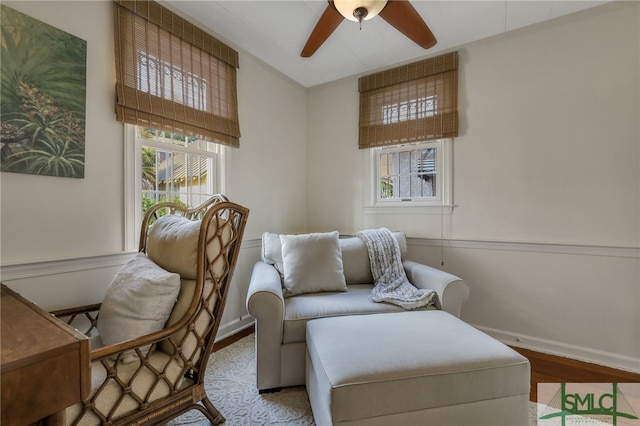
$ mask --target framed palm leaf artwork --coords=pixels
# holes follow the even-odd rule
[[[0,42],[1,87],[0,92],[1,107],[0,111],[1,133],[0,171],[60,177],[83,178],[85,166],[86,69],[87,44],[84,40],[2,5],[0,12],[1,27]]]

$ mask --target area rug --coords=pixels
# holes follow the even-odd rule
[[[300,426],[315,425],[305,388],[301,387],[286,388],[276,393],[259,394],[256,385],[254,347],[255,334],[251,334],[211,355],[206,375],[206,390],[210,400],[226,418],[225,426],[254,425],[293,425]],[[176,426],[180,425],[201,426],[209,425],[208,420],[196,409],[175,419],[170,425]],[[531,402],[530,411],[530,426],[537,425],[537,405]]]

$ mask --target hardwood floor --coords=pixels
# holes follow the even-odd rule
[[[629,372],[595,364],[575,360],[514,347],[513,349],[517,351],[529,359],[531,367],[531,387],[530,400],[537,402],[537,383],[617,383],[640,382],[640,374]]]
[[[531,367],[531,387],[530,400],[537,403],[537,383],[617,383],[640,382],[640,374],[615,369],[608,367],[542,353],[514,347],[512,348],[529,359]],[[254,327],[252,326],[214,344],[214,352],[219,350],[254,332]]]
[[[215,352],[249,335],[255,331],[253,325],[233,335],[214,343],[213,352]]]

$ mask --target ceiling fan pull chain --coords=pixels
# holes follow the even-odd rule
[[[360,32],[362,28],[362,22],[364,18],[368,15],[368,10],[364,7],[357,7],[353,12],[353,16],[358,20],[360,28]]]

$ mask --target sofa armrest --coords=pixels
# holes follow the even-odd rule
[[[254,266],[247,294],[246,305],[248,311],[255,319],[257,388],[263,390],[279,387],[281,375],[281,349],[283,334],[284,312],[284,298],[280,276],[278,272],[272,265],[259,261]]]
[[[254,266],[248,290],[246,303],[248,312],[257,319],[266,319],[271,318],[281,324],[284,319],[284,298],[280,276],[278,272],[273,266],[259,260]]]
[[[412,284],[419,288],[426,289],[433,289],[438,295],[439,300],[442,309],[460,318],[462,304],[469,298],[469,286],[465,281],[456,276],[441,270],[409,260],[403,262],[407,277]]]

